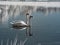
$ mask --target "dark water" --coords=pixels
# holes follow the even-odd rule
[[[15,29],[11,28],[10,21],[12,20],[11,17],[7,23],[6,21],[3,25],[3,21],[1,24],[0,22],[0,45],[60,45],[60,12],[58,11],[59,12],[55,12],[46,14],[39,12],[34,12],[32,13],[33,17],[31,20],[31,24],[32,24],[30,28],[28,26],[27,29],[22,29],[24,30],[19,29]],[[18,16],[20,18],[15,18],[18,20],[19,19],[23,19],[21,15],[20,17]]]

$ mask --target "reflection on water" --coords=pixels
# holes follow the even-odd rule
[[[0,6],[0,26],[1,24],[0,29],[0,45],[60,45],[60,8],[54,7],[41,7],[27,6],[19,6],[9,5],[5,6],[4,5]],[[29,19],[29,25],[30,23],[31,27],[22,27],[18,28],[17,26],[17,28],[13,28],[11,24],[9,23],[16,20],[23,20],[25,22],[28,20],[25,18],[30,16],[26,16],[26,13],[28,13],[33,16],[32,20],[31,21],[29,17],[28,21]],[[32,26],[31,24],[32,21]],[[32,33],[33,31],[33,35]]]
[[[14,6],[14,5],[0,5],[0,22],[2,22],[4,24],[4,23],[8,23],[14,21],[14,20],[20,20],[20,19],[24,21],[27,21],[25,19],[27,11],[31,15],[32,13],[34,13],[34,12],[40,12],[43,13],[45,15],[51,14],[56,12],[60,12],[60,7],[42,7],[43,6],[39,7],[39,6],[19,6],[19,5]],[[24,17],[22,18],[22,17]],[[19,17],[20,17],[20,18]],[[24,18],[24,19],[23,19]]]
[[[0,41],[1,43],[0,43],[1,45],[25,45],[26,42],[26,43],[30,36],[32,36],[32,34],[31,34],[31,27],[15,27],[16,28],[12,27],[12,25],[9,23],[16,20],[20,20],[20,19],[23,20],[23,19],[25,20],[24,18],[25,18],[25,16],[24,15],[26,15],[27,11],[29,14],[32,14],[28,12],[31,12],[30,8],[32,7],[28,8],[29,6],[28,7],[25,6],[25,7],[23,6],[23,8],[24,10],[20,10],[20,8],[22,9],[20,6],[5,6],[3,5],[3,6],[1,6],[1,11],[2,11],[1,14],[0,14],[1,20],[0,21],[1,23],[0,24],[2,24],[2,26],[0,26],[0,28],[1,30],[0,30],[2,33],[1,34],[2,36],[0,37]],[[26,20],[30,26],[30,17],[29,17],[30,15],[26,17]],[[22,16],[23,18],[21,19],[21,17],[20,17],[20,13],[22,13],[23,14],[23,11],[25,14]],[[4,32],[4,29],[6,32]],[[23,34],[20,34],[20,33],[23,33]],[[4,9],[2,10],[2,9]],[[2,13],[2,12],[4,12]],[[20,18],[18,19],[18,18]],[[3,27],[1,28],[1,27]],[[22,31],[20,32],[20,31]],[[25,8],[25,9],[24,8]],[[25,12],[24,11],[25,11]],[[24,16],[24,17],[23,16]],[[28,18],[28,19],[27,18]],[[27,21],[28,20],[28,21]]]
[[[32,34],[31,27],[27,27],[26,30],[26,35],[28,36],[32,36]]]
[[[11,38],[9,37],[6,39],[0,39],[1,45],[25,45],[25,44],[29,38],[31,36],[32,36],[31,32],[31,28],[29,27],[27,27],[25,31],[25,32],[24,36],[22,35],[21,34],[19,35],[19,33],[17,32],[14,38],[15,39],[10,39],[13,37],[11,35]],[[22,37],[20,40],[19,37],[20,36]],[[22,39],[24,37],[24,39],[23,41]],[[18,31],[19,29],[15,30]],[[3,37],[2,36],[2,38],[3,38]]]
[[[50,13],[51,14],[56,12],[60,12],[60,8],[56,7],[47,7],[49,8],[43,7],[38,7],[37,10],[37,12],[41,12],[47,15]]]

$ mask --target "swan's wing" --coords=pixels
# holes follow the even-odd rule
[[[24,25],[28,25],[23,21],[20,22]]]

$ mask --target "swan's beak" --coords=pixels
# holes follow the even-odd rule
[[[33,18],[33,16],[30,16],[30,18]]]

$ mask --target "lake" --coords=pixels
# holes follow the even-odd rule
[[[4,21],[0,22],[0,45],[60,45],[60,11],[53,12],[53,10],[51,13],[47,13],[47,14],[40,11],[35,11],[37,12],[33,12],[31,15],[34,17],[31,19],[31,27],[26,27],[19,29],[12,28],[10,22],[14,20],[21,20],[19,19],[24,20],[25,20],[25,17],[21,15],[22,16],[19,15],[15,18],[13,19],[12,17],[14,16],[10,17],[9,18],[8,22],[6,21],[5,23]],[[25,28],[26,28],[26,29],[25,30]]]

